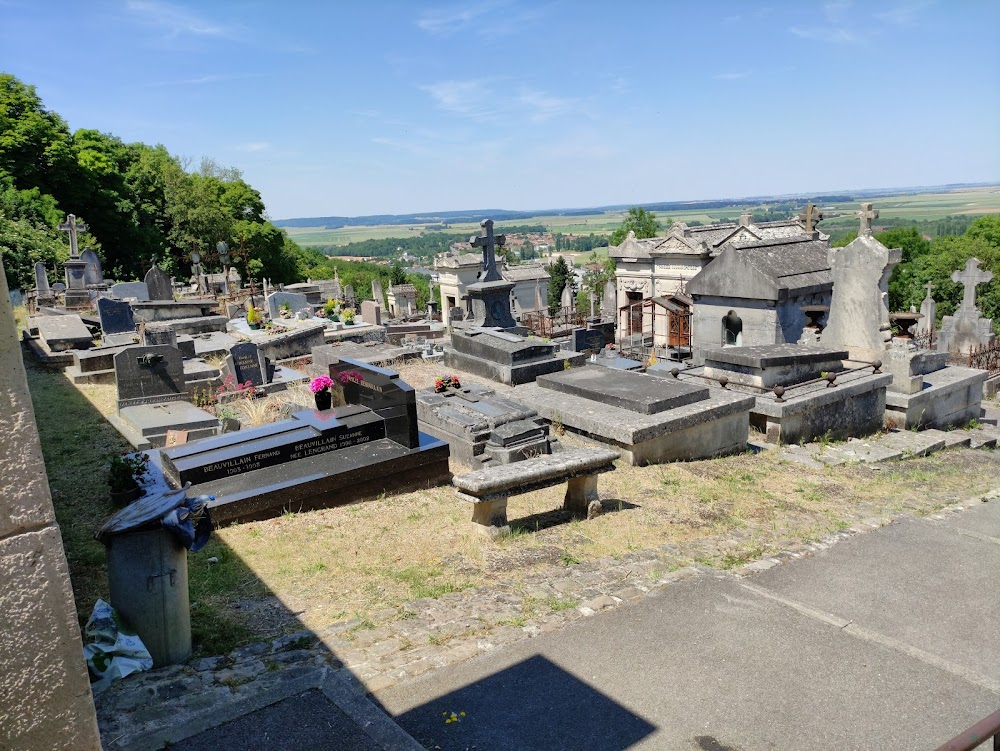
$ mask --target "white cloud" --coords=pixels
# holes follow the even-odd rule
[[[845,28],[831,28],[821,27],[813,28],[791,27],[789,32],[802,38],[815,40],[835,44],[854,45],[864,41],[864,36]]]
[[[504,4],[499,2],[484,2],[477,4],[465,6],[452,6],[451,8],[428,11],[417,21],[417,26],[423,30],[431,33],[442,34],[452,33],[466,29],[483,16]]]
[[[165,32],[168,37],[174,37],[184,34],[197,36],[228,37],[233,36],[234,29],[199,16],[184,8],[157,0],[127,0],[126,9],[148,25],[159,28]]]
[[[933,4],[933,0],[916,0],[918,1],[902,4],[893,9],[875,14],[877,19],[886,23],[897,26],[912,26],[916,21],[917,15],[924,9]]]
[[[194,86],[234,81],[258,76],[215,74],[205,74],[207,75],[197,76],[191,78],[170,80],[153,82],[146,85],[149,87]]]
[[[466,80],[464,81],[444,81],[421,87],[421,89],[429,93],[439,107],[447,111],[470,117],[481,117],[489,112],[488,99],[491,92],[482,80]]]
[[[736,80],[748,78],[751,74],[745,70],[741,72],[725,72],[717,74],[712,77],[716,80]]]
[[[542,122],[575,109],[577,105],[575,100],[552,96],[544,92],[525,88],[521,88],[518,97],[518,102],[526,111],[531,120],[535,122]]]
[[[452,113],[473,119],[482,120],[502,114],[514,114],[539,123],[580,109],[576,99],[562,97],[525,86],[519,87],[516,97],[502,96],[494,91],[487,80],[470,80],[458,81],[452,80],[419,87],[431,95],[438,107]]]

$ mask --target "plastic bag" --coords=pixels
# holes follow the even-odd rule
[[[207,504],[215,499],[215,495],[203,495],[193,499],[185,499],[184,503],[161,518],[162,525],[173,533],[185,548],[192,552],[197,552],[207,544],[211,533],[212,525]]]
[[[100,691],[107,687],[113,680],[124,677],[132,673],[152,669],[153,659],[138,635],[124,624],[115,610],[105,601],[98,599],[92,613],[85,626],[85,634],[89,642],[84,647],[84,656],[91,674],[98,680],[91,685],[94,690]]]

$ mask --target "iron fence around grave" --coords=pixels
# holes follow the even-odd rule
[[[554,314],[549,314],[546,310],[521,314],[521,324],[532,331],[536,336],[547,338],[563,335],[573,330],[584,326],[584,318],[573,308],[562,308],[556,310]]]
[[[994,338],[994,341],[977,347],[973,347],[968,356],[965,357],[965,362],[961,363],[969,367],[984,370],[988,372],[990,377],[1000,375],[1000,340]]]

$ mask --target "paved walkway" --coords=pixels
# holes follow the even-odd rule
[[[593,751],[632,749],[700,749],[704,751],[933,749],[1000,706],[1000,501],[958,512],[898,521],[874,533],[853,536],[821,553],[742,578],[707,570],[627,605],[546,634],[378,692],[375,696],[412,737],[431,749],[587,749]]]

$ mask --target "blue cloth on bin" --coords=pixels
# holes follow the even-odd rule
[[[186,549],[192,552],[197,552],[206,545],[210,537],[212,526],[207,503],[216,497],[204,495],[194,499],[186,498],[182,505],[165,515],[161,520],[163,526],[173,532]]]

